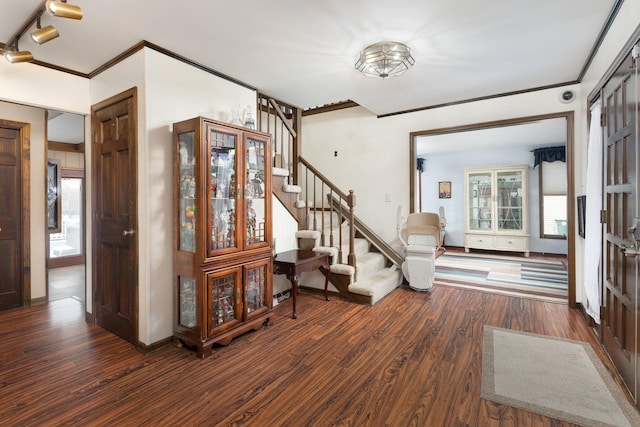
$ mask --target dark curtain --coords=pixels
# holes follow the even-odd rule
[[[424,171],[424,163],[425,159],[423,158],[417,158],[417,168],[420,173],[423,173]]]
[[[566,162],[566,155],[565,146],[557,146],[555,147],[547,147],[535,149],[533,150],[534,156],[534,168],[538,165],[543,161],[550,162],[559,161]]]

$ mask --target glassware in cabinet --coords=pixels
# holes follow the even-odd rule
[[[247,314],[257,311],[266,306],[265,299],[265,289],[267,269],[266,265],[255,267],[247,268],[245,289]]]
[[[208,278],[208,289],[210,301],[209,324],[210,331],[239,318],[237,314],[238,300],[236,297],[236,290],[239,285],[239,277],[242,277],[236,272],[225,273],[212,275]]]
[[[196,206],[196,200],[195,141],[195,131],[190,131],[177,134],[178,145],[177,150],[178,154],[179,192],[178,215],[180,227],[179,230],[179,250],[191,252],[195,252]]]
[[[235,133],[228,133],[212,128],[209,133],[210,155],[210,172],[208,176],[208,191],[210,203],[210,224],[211,230],[210,253],[220,249],[233,248],[237,247],[237,225],[236,221],[237,211],[237,165],[236,152],[239,136]]]
[[[491,174],[480,173],[469,174],[468,181],[468,193],[469,199],[468,203],[469,215],[469,228],[476,230],[488,230],[492,228],[492,219],[491,215],[492,207],[492,195]]]
[[[521,171],[507,171],[503,172],[497,172],[497,196],[498,230],[522,230],[523,222],[522,202],[523,192],[522,185],[523,175]]]
[[[244,193],[246,208],[246,228],[245,244],[249,245],[257,243],[262,243],[266,241],[265,228],[266,218],[267,202],[265,196],[265,153],[267,141],[252,137],[248,137],[245,146],[246,152],[245,156],[246,162],[246,179]]]
[[[179,277],[179,324],[187,328],[194,328],[196,325],[196,300],[197,302],[196,293],[196,279],[180,276]]]

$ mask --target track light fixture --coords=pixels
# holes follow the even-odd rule
[[[39,45],[43,44],[56,38],[59,37],[59,33],[55,27],[51,25],[41,27],[40,16],[38,16],[37,21],[37,29],[30,33],[32,40]]]
[[[40,45],[59,37],[58,29],[51,25],[41,28],[41,17],[46,10],[53,16],[79,20],[83,18],[83,12],[79,6],[71,5],[67,4],[67,0],[43,0],[41,2],[18,30],[13,34],[6,44],[0,43],[0,52],[3,52],[5,59],[11,63],[28,62],[35,60],[30,51],[19,51],[18,44],[19,39],[31,29],[35,23],[37,28],[31,32],[30,35],[33,41]]]
[[[19,51],[17,39],[13,46],[14,50],[4,50],[4,56],[7,61],[11,63],[15,63],[30,62],[34,60],[32,53],[28,51]]]
[[[54,16],[78,20],[82,19],[83,15],[82,9],[78,6],[67,4],[67,0],[46,0],[46,9],[48,13]]]

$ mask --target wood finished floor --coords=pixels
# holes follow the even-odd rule
[[[215,347],[213,356],[201,361],[190,351],[167,346],[145,357],[124,341],[97,326],[84,323],[81,302],[70,298],[35,307],[0,312],[0,426],[80,425],[123,426],[230,426],[566,426],[570,424],[481,399],[482,326],[487,325],[590,342],[599,356],[610,366],[580,313],[563,304],[529,300],[436,285],[431,293],[419,293],[402,286],[372,307],[354,304],[335,298],[327,302],[318,294],[302,291],[298,299],[298,320],[291,319],[291,299],[284,301],[274,309],[274,325],[242,336],[225,347]]]

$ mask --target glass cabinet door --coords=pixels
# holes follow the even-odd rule
[[[210,236],[208,247],[209,256],[213,256],[216,251],[238,247],[237,218],[238,178],[237,173],[236,150],[238,146],[238,134],[230,131],[225,131],[209,127],[209,156],[208,161],[209,169],[207,187],[210,210],[208,216]]]
[[[267,308],[266,291],[267,262],[265,262],[261,265],[257,266],[256,265],[247,267],[245,275],[246,276],[245,289],[245,296],[246,318],[252,318],[251,314],[262,311],[263,308]]]
[[[470,173],[468,176],[468,188],[469,230],[483,230],[490,231],[492,228],[492,174],[483,172],[481,173]]]
[[[246,143],[246,177],[244,193],[246,210],[246,216],[245,220],[246,228],[245,245],[250,245],[258,243],[264,243],[266,240],[265,229],[267,202],[265,195],[265,157],[266,141],[260,140],[252,137],[248,137]]]
[[[179,318],[178,320],[180,325],[187,328],[195,328],[197,324],[197,310],[196,283],[196,279],[180,276],[179,277]]]
[[[214,329],[235,323],[241,319],[241,301],[239,298],[239,292],[236,292],[242,281],[240,268],[235,270],[207,275],[207,285],[209,305],[209,335],[214,334]]]
[[[176,149],[178,153],[179,192],[178,214],[179,222],[179,241],[178,243],[180,251],[195,252],[196,206],[196,190],[195,157],[194,144],[195,132],[191,131],[178,134],[178,145]]]
[[[523,177],[521,171],[499,171],[496,173],[497,183],[497,187],[496,191],[497,199],[497,229],[502,231],[507,230],[523,230]]]

